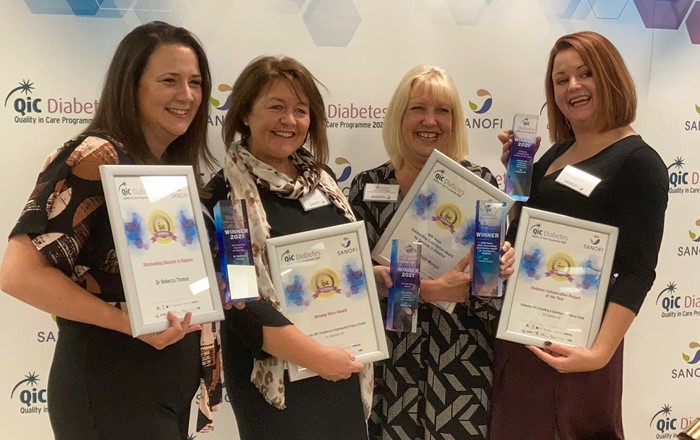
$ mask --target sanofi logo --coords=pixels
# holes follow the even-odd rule
[[[481,98],[485,98],[482,103],[481,107],[477,104],[469,100],[469,106],[471,110],[475,113],[479,114],[483,114],[489,111],[492,105],[493,100],[489,91],[485,89],[478,89],[476,95]]]

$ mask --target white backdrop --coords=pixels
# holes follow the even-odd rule
[[[382,163],[386,157],[381,140],[381,114],[401,76],[412,66],[428,62],[445,68],[453,74],[462,98],[469,128],[470,159],[502,175],[496,133],[509,127],[515,112],[539,113],[544,103],[543,78],[549,49],[558,36],[580,30],[594,30],[607,36],[622,52],[635,79],[641,101],[635,128],[662,156],[669,169],[672,190],[656,281],[626,341],[624,412],[625,428],[629,439],[670,439],[700,413],[700,335],[696,332],[700,321],[700,277],[697,270],[700,259],[700,155],[695,151],[700,132],[700,2],[690,0],[336,0],[17,0],[0,4],[2,67],[0,71],[0,147],[3,151],[1,234],[9,233],[32,188],[40,165],[50,151],[80,131],[92,114],[106,68],[117,43],[132,27],[156,19],[187,27],[201,38],[211,62],[214,82],[210,139],[218,158],[224,154],[219,132],[232,82],[250,59],[262,54],[284,54],[301,60],[327,87],[326,102],[330,119],[331,165],[345,188],[356,173]],[[1,295],[0,341],[4,356],[0,357],[0,437],[16,439],[51,439],[45,389],[57,329],[51,317]],[[237,438],[231,407],[227,405],[216,415],[217,431],[207,435],[192,434],[199,439]],[[547,146],[545,111],[538,126]],[[0,239],[0,253],[4,253],[6,241]]]

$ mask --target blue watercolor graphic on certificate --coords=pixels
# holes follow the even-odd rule
[[[131,216],[131,221],[124,222],[124,230],[128,246],[138,249],[148,250],[149,245],[148,240],[144,240],[144,233],[143,220],[138,213],[134,212]]]
[[[197,244],[198,233],[196,224],[193,218],[188,216],[187,215],[184,210],[181,209],[178,214],[178,219],[180,228],[183,233],[182,246]]]
[[[352,264],[345,264],[343,271],[345,279],[345,283],[347,284],[348,288],[345,293],[346,297],[351,297],[357,295],[367,292],[366,285],[366,279],[363,270],[354,268]]]
[[[284,284],[284,295],[287,306],[290,307],[294,306],[303,307],[308,306],[310,302],[305,285],[304,278],[298,274],[292,274],[292,284]]]
[[[521,258],[520,267],[520,271],[521,276],[533,278],[539,281],[544,271],[544,263],[543,259],[544,253],[542,249],[535,247],[528,252],[524,252]]]
[[[583,269],[580,277],[581,279],[579,287],[583,289],[590,289],[594,291],[597,289],[600,281],[601,273],[601,268],[595,267],[596,263],[593,258],[585,259],[581,265]]]
[[[430,216],[433,211],[437,201],[437,195],[435,191],[429,189],[423,193],[418,193],[414,199],[412,203],[411,209],[411,213],[423,220],[427,220]]]
[[[476,233],[475,217],[469,218],[457,229],[454,240],[459,244],[465,247],[470,247],[474,243],[475,231]]]

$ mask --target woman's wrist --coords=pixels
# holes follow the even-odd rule
[[[428,303],[436,300],[434,293],[437,282],[437,280],[422,279],[420,283],[420,296],[424,302]]]

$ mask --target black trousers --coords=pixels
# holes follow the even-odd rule
[[[200,372],[199,332],[189,334],[181,341],[160,351],[137,339],[110,330],[58,318],[59,334],[47,388],[50,421],[56,440],[102,440],[133,439],[170,440],[187,439],[191,402],[198,388]]]

